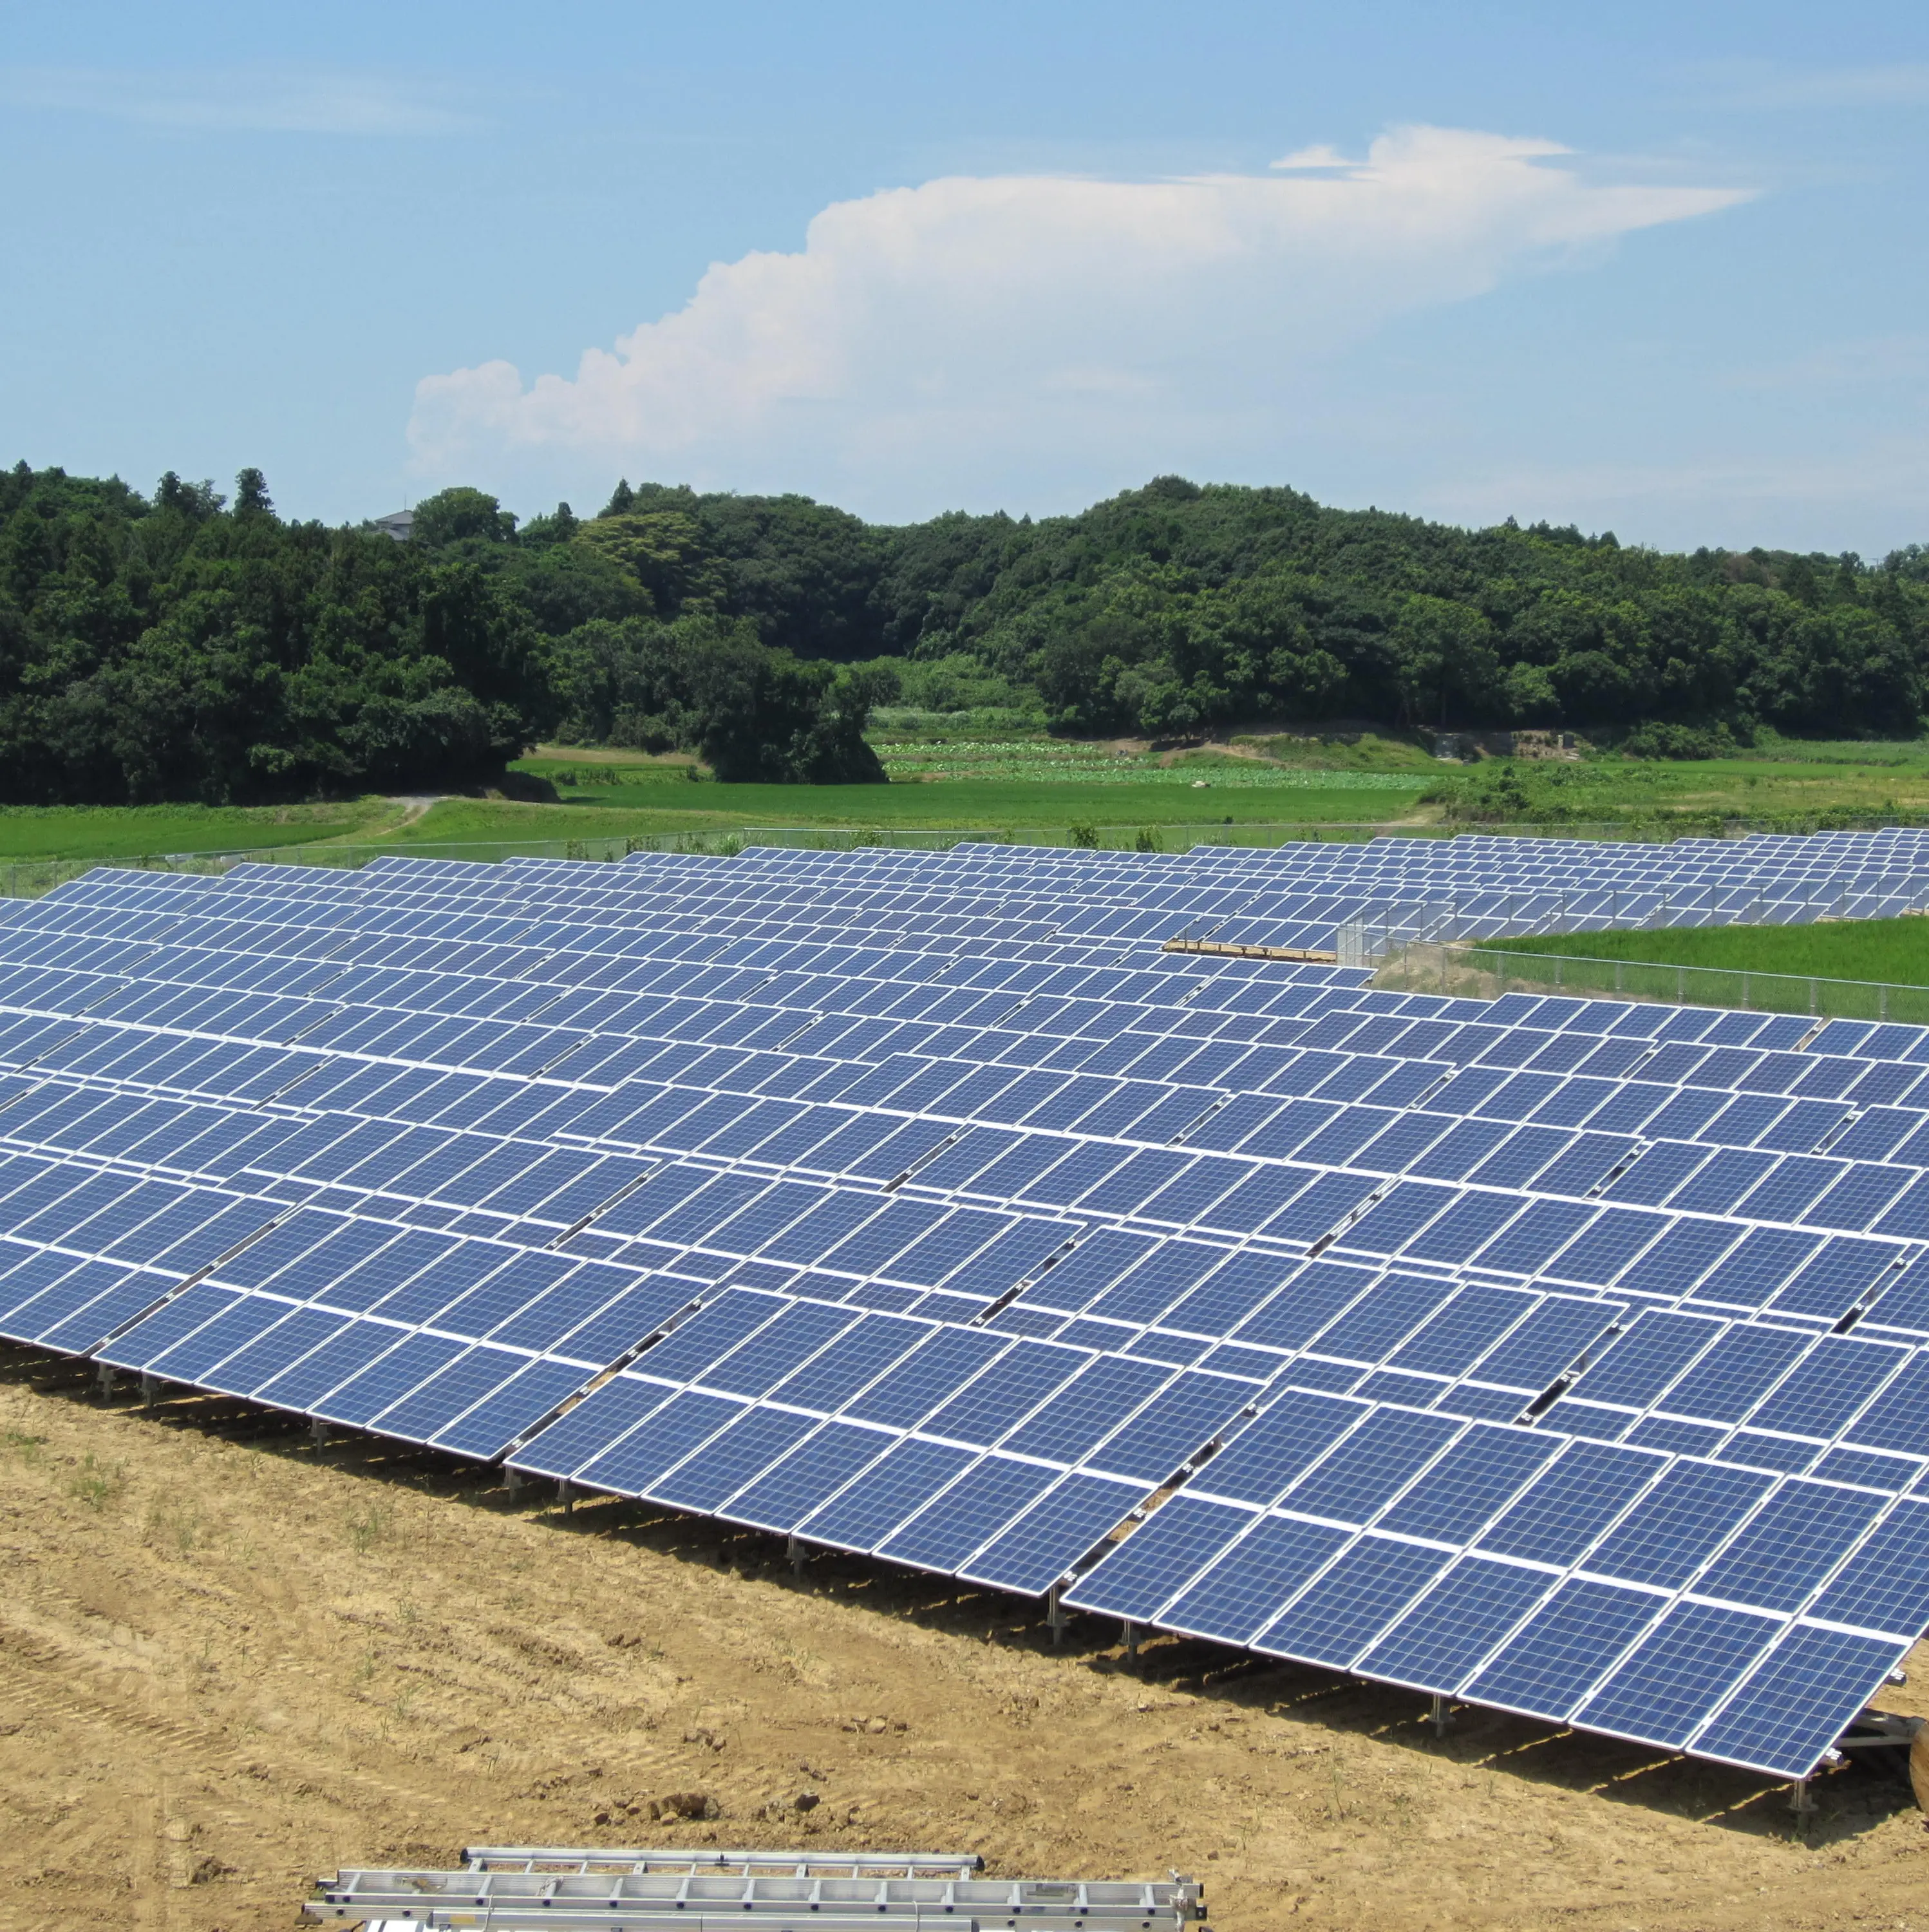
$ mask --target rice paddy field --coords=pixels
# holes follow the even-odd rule
[[[431,848],[483,858],[512,850],[619,853],[630,842],[724,846],[732,839],[908,838],[959,832],[1035,842],[1183,848],[1203,838],[1266,844],[1304,836],[1455,831],[1500,822],[1514,828],[1650,838],[1761,826],[1807,830],[1818,823],[1914,822],[1929,818],[1929,741],[1859,743],[1775,741],[1727,758],[1663,763],[1596,756],[1576,761],[1436,759],[1430,735],[1364,728],[1313,731],[1254,730],[1203,746],[1161,749],[1140,741],[1054,740],[1016,712],[947,715],[884,713],[871,738],[891,782],[885,785],[819,787],[718,784],[687,754],[649,755],[619,748],[547,746],[517,763],[507,788],[526,794],[361,800],[264,808],[202,806],[0,808],[0,890],[39,890],[21,881],[32,866],[245,850],[304,851],[317,859]],[[1720,944],[1717,934],[1670,937]]]

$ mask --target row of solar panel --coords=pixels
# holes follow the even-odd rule
[[[1848,1346],[1862,1346],[1856,1342],[1848,1342]],[[587,1406],[587,1405],[583,1405],[583,1406]],[[1597,1405],[1597,1406],[1601,1406],[1601,1405]]]
[[[828,1271],[934,1284],[990,1244],[1003,1275],[981,1261],[979,1292],[999,1293],[1023,1272],[1010,1272],[1014,1253],[1023,1262],[1063,1243],[1068,1224],[1046,1221],[1032,1234],[1007,1218],[900,1200],[879,1216],[877,1199],[741,1177],[710,1177],[686,1169],[653,1182],[602,1227],[654,1240],[696,1240],[714,1252],[822,1264]],[[520,1214],[547,1240],[640,1178],[634,1163],[558,1152],[532,1160],[532,1150],[478,1136],[433,1136],[428,1148],[407,1132],[338,1116],[301,1128],[289,1122],[251,1124],[247,1144],[268,1150],[250,1156],[265,1169],[319,1181],[339,1181],[374,1160],[390,1170],[428,1168],[413,1198]],[[1892,1266],[1898,1252],[1875,1244],[1833,1244],[1818,1253],[1817,1239],[1685,1225],[1625,1274],[1637,1292],[1706,1280],[1705,1296],[1734,1298],[1788,1281],[1781,1299],[1795,1306],[1862,1293]],[[31,1136],[40,1120],[40,1145],[58,1140],[166,1159],[168,1148],[223,1138],[217,1113],[46,1088],[10,1131]],[[1106,1327],[1134,1306],[1142,1323],[1157,1322],[1180,1294],[1174,1287],[1147,1299],[1148,1272],[1129,1267],[1138,1253],[1092,1244],[1039,1292],[1054,1308],[1091,1322],[1090,1337],[1131,1346],[1131,1332]],[[1168,1322],[1179,1336],[1191,1334],[1194,1355],[1238,1313],[1218,1292],[1190,1299],[1195,1315]],[[1871,1322],[1879,1324],[1922,1298],[1911,1275],[1880,1300]],[[1370,1232],[1345,1246],[1370,1252],[1376,1244]],[[1161,1282],[1173,1282],[1170,1255],[1162,1258]],[[918,1256],[942,1258],[939,1273]],[[1443,1286],[1415,1284],[1443,1297]],[[1276,1342],[1262,1323],[1253,1334]],[[881,1123],[861,1123],[873,1137]]]

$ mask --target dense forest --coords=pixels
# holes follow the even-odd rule
[[[152,493],[20,464],[0,476],[0,800],[16,802],[222,802],[481,783],[544,738],[696,751],[723,780],[877,782],[883,774],[863,734],[876,704],[1018,704],[1055,730],[1179,737],[1245,720],[1363,718],[1416,726],[1573,725],[1649,754],[1704,753],[1771,726],[1787,734],[1913,734],[1929,721],[1929,554],[1915,546],[1881,561],[1766,551],[1663,554],[1546,525],[1468,531],[1385,512],[1333,511],[1295,491],[1158,481],[1070,518],[951,515],[900,528],[879,527],[801,496],[744,497],[625,482],[593,518],[563,506],[524,524],[481,491],[451,488],[418,506],[411,538],[282,519],[258,470],[241,472],[232,498],[169,473]]]

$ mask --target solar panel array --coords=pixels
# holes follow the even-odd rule
[[[1792,1777],[1810,1770],[1929,1622],[1929,1032],[1917,1028],[1532,995],[1484,1001],[1373,990],[1359,970],[1161,951],[1171,937],[1349,917],[1361,875],[1558,867],[1571,904],[1590,864],[1611,873],[1701,864],[1757,904],[1892,903],[1918,858],[1913,833],[1660,848],[1418,841],[1168,856],[1019,850],[637,856],[618,865],[385,860],[358,873],[245,865],[216,880],[106,871],[0,913],[0,1336],[117,1368],[539,1474],[1158,1627]]]
[[[1191,856],[1218,892],[1201,907],[1213,922],[1209,936],[1253,945],[1331,949],[1337,927],[1350,921],[1440,941],[1655,925],[1674,926],[1804,922],[1822,917],[1890,917],[1929,905],[1929,832],[1897,828],[1877,832],[1684,839],[1661,847],[1559,838],[1466,836],[1298,846],[1284,872],[1270,854],[1236,847],[1201,848]],[[1130,919],[1103,922],[1088,930],[1137,930]],[[1245,888],[1243,903],[1226,890]]]

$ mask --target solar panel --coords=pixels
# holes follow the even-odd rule
[[[1125,1617],[1799,1776],[1929,1618],[1922,1504],[1902,1498],[1929,1461],[1929,1295],[1919,1285],[1929,1198],[1928,1036],[1922,1029],[1519,994],[1490,1003],[1370,989],[1361,970],[1161,951],[1182,932],[1328,946],[1348,918],[1473,933],[1895,908],[1929,898],[1929,842],[1895,833],[1637,847],[1461,838],[1162,855],[752,852],[729,861],[640,854],[616,866],[385,861],[353,874],[243,865],[217,880],[97,872],[42,901],[0,905],[0,1333],[122,1367],[601,1487]]]

